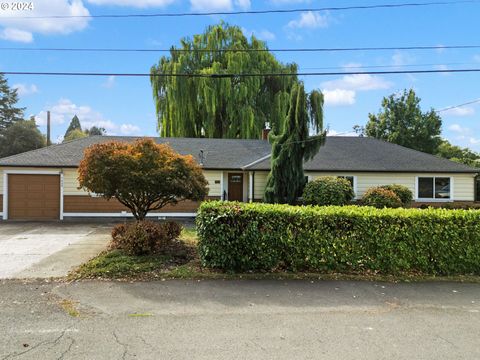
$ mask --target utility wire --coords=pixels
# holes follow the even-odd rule
[[[41,72],[19,71],[3,71],[2,74],[9,75],[28,75],[51,76],[107,76],[130,77],[175,77],[198,78],[209,78],[213,79],[226,78],[251,77],[279,77],[302,76],[332,76],[355,75],[377,75],[400,74],[418,74],[441,73],[473,73],[480,72],[480,68],[470,68],[468,69],[442,69],[420,70],[402,70],[380,71],[366,71],[360,72],[356,71],[334,72],[309,72],[287,73],[237,73],[223,74],[219,73],[213,74],[204,74],[194,73],[190,74],[184,73],[113,73],[89,72]]]
[[[399,8],[418,7],[439,6],[463,4],[478,4],[480,0],[458,0],[456,1],[441,1],[419,2],[415,2],[392,4],[360,5],[355,6],[333,7],[309,8],[281,9],[259,10],[227,11],[205,12],[189,12],[167,13],[147,13],[125,14],[109,14],[87,15],[59,15],[37,16],[23,16],[7,17],[10,19],[55,19],[78,18],[137,18],[160,17],[176,17],[199,16],[224,15],[250,15],[273,14],[296,13],[302,12],[335,11],[363,10],[374,9],[384,9]],[[2,18],[8,18],[3,16]]]
[[[329,48],[276,48],[270,49],[266,48],[258,49],[196,49],[158,48],[159,49],[151,48],[39,48],[11,47],[0,47],[0,51],[18,51],[29,52],[33,51],[52,52],[172,52],[187,53],[234,52],[243,52],[247,53],[252,52],[256,53],[263,52],[344,52],[367,51],[411,50],[433,50],[456,49],[480,49],[480,44],[471,44],[467,45],[449,45],[419,46],[406,46],[384,47],[361,47]]]
[[[480,98],[470,101],[457,105],[447,107],[436,111],[438,113],[443,112],[454,109],[469,105],[473,104],[478,103],[480,102]]]

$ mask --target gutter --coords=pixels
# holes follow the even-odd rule
[[[269,154],[265,156],[252,162],[240,168],[243,170],[249,170],[247,169],[261,162],[270,158],[271,156],[271,154]]]

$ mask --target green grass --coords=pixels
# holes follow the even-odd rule
[[[480,283],[480,276],[446,276],[440,277],[418,274],[383,275],[379,274],[350,274],[328,273],[290,272],[283,271],[259,273],[228,273],[202,268],[198,259],[191,260],[177,259],[173,256],[164,255],[132,256],[127,255],[120,250],[103,251],[96,257],[82,265],[69,275],[69,279],[119,279],[142,280],[169,279],[225,279],[229,280],[240,279],[248,280],[250,279],[295,280],[343,280],[366,281],[399,282],[440,281],[447,281]],[[196,245],[198,241],[195,229],[184,229],[181,236],[181,240],[190,245]]]

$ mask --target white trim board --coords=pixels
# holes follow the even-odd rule
[[[62,170],[3,170],[4,174],[22,174],[41,175],[60,175],[62,172]]]
[[[65,217],[133,217],[132,213],[127,212],[121,213],[123,212],[109,213],[70,213],[66,212],[62,214]],[[146,215],[148,217],[155,217],[159,218],[166,217],[196,217],[197,213],[186,213],[176,212],[166,213],[157,213],[153,212]]]

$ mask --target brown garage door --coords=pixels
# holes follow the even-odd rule
[[[59,219],[60,209],[60,175],[38,175],[8,174],[8,219],[34,220]]]

